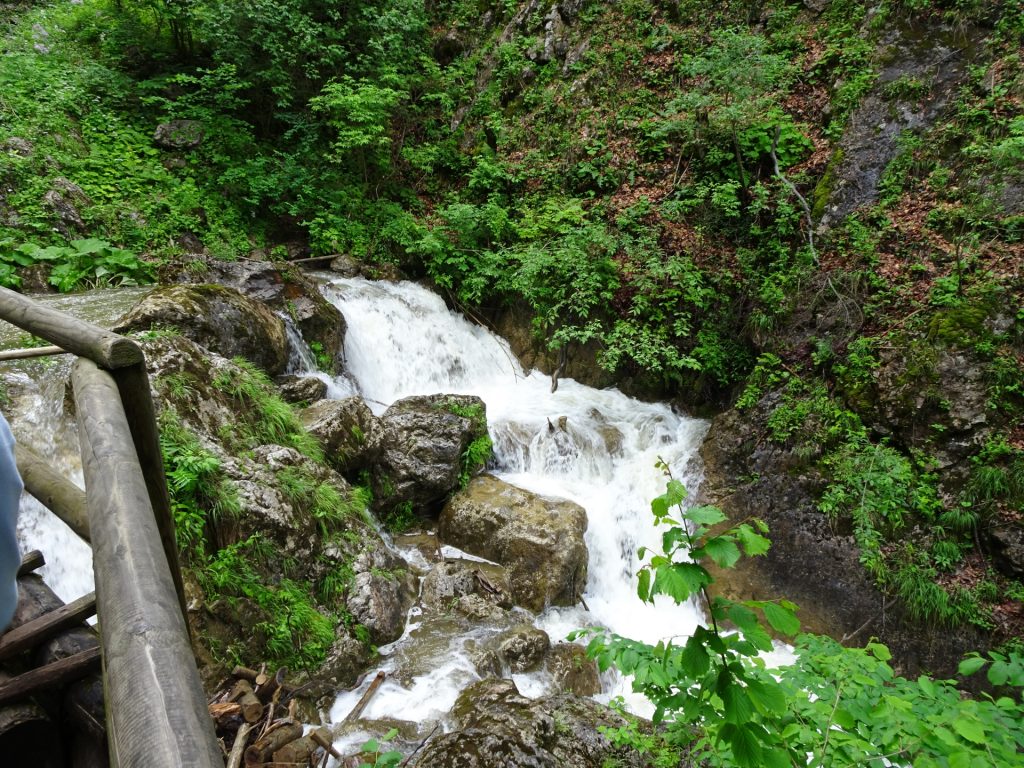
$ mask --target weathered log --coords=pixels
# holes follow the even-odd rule
[[[386,674],[383,670],[377,672],[375,677],[357,703],[344,719],[343,722],[350,722],[358,719],[372,698],[385,680]]]
[[[144,360],[134,365],[119,368],[110,372],[117,386],[121,402],[141,469],[162,545],[169,568],[187,633],[189,633],[186,597],[180,569],[180,562],[176,539],[176,532],[165,475],[154,406],[147,372]]]
[[[9,631],[0,638],[0,661],[9,658],[38,645],[64,630],[81,624],[96,613],[96,598],[94,592]]]
[[[234,667],[231,673],[232,677],[241,679],[245,679],[251,682],[255,682],[259,673],[255,670],[239,665]]]
[[[43,709],[33,702],[21,702],[0,709],[0,754],[5,765],[18,766],[32,766],[32,768],[63,768],[64,760],[60,731]],[[0,684],[10,680],[10,676],[0,673]]]
[[[301,724],[294,722],[285,722],[271,730],[251,745],[247,747],[244,753],[245,764],[249,766],[262,764],[271,759],[274,754],[286,744],[302,736],[303,728]]]
[[[237,702],[240,706],[243,719],[248,723],[255,723],[261,718],[265,704],[255,695],[251,683],[247,680],[243,679],[237,681],[233,687],[229,698],[229,702]]]
[[[98,670],[61,691],[48,695],[39,695],[34,698],[53,718],[66,721],[69,726],[64,732],[72,738],[66,750],[72,758],[74,768],[106,768],[109,764],[106,754],[106,733],[102,678]],[[63,603],[38,575],[32,574],[18,578],[19,601],[11,624],[15,631],[29,622],[45,616],[61,608]],[[100,646],[95,630],[83,623],[58,634],[36,650],[32,664],[39,666]]]
[[[225,768],[240,768],[242,759],[248,740],[249,735],[254,726],[249,723],[244,723],[236,733],[235,739]]]
[[[0,317],[72,354],[89,359],[105,368],[112,369],[136,364],[143,360],[143,353],[135,342],[88,322],[74,318],[6,288],[0,288]]]
[[[179,766],[218,768],[223,764],[189,642],[188,632],[154,516],[149,494],[115,380],[90,361],[78,360],[72,372],[89,511],[106,678],[108,733],[112,762],[120,768]]]
[[[281,667],[273,676],[265,675],[257,677],[257,683],[256,694],[262,702],[268,702],[273,698],[275,693],[280,690],[285,682],[287,672],[287,668]]]
[[[330,730],[325,727],[321,727],[312,731],[309,735],[314,741],[334,758],[339,759],[343,756],[333,745]]]
[[[235,721],[241,721],[242,717],[242,708],[240,704],[236,702],[220,702],[209,705],[208,710],[211,716],[221,729]]]
[[[23,555],[16,576],[20,577],[33,572],[44,566],[46,562],[42,552],[38,550],[33,550]]]
[[[303,736],[286,744],[273,754],[273,761],[279,763],[302,764],[308,765],[311,755],[319,748],[314,740],[307,736]]]
[[[100,667],[100,650],[95,648],[18,675],[0,685],[0,706],[29,697],[35,693],[63,686],[88,674],[91,670]]]
[[[85,492],[79,488],[54,469],[45,459],[29,447],[19,442],[15,447],[15,456],[18,470],[27,491],[72,529],[72,531],[86,542],[90,541]]]
[[[0,351],[0,361],[4,361],[25,359],[64,354],[68,354],[68,352],[60,347],[56,346],[44,346]]]

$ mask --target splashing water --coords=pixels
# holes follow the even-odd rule
[[[614,389],[597,390],[563,378],[553,394],[549,376],[524,372],[503,340],[449,311],[438,296],[413,283],[388,283],[323,276],[325,295],[344,313],[348,326],[345,351],[349,371],[372,409],[379,414],[397,399],[416,394],[449,393],[478,395],[485,401],[494,454],[489,469],[504,480],[534,492],[567,498],[586,508],[588,518],[589,577],[584,597],[590,612],[581,607],[548,609],[536,621],[556,642],[578,627],[601,625],[616,633],[646,641],[690,635],[702,619],[699,610],[692,604],[677,606],[666,600],[644,605],[636,596],[637,548],[659,543],[648,501],[664,491],[664,479],[653,466],[660,456],[692,492],[701,481],[697,452],[708,423],[681,415],[662,404],[639,402]],[[436,718],[453,702],[459,688],[477,678],[465,652],[465,638],[452,638],[438,659],[438,667],[414,681],[411,690],[388,682],[370,703],[366,717],[392,717],[420,722]],[[623,695],[640,709],[646,708],[628,692],[628,683],[617,678],[604,696]],[[332,712],[335,718],[345,715],[359,691],[341,695]],[[538,680],[516,678],[523,692],[543,692]]]

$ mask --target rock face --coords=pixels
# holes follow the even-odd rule
[[[319,439],[328,460],[339,471],[347,475],[368,467],[378,459],[381,453],[382,427],[380,420],[375,417],[361,397],[354,396],[338,400],[320,400],[302,411],[301,418],[308,431]]]
[[[488,679],[472,685],[461,694],[452,711],[455,730],[428,742],[415,764],[419,768],[602,768],[609,765],[626,767],[646,765],[634,750],[615,748],[598,730],[599,726],[620,727],[626,723],[622,717],[592,700],[564,694],[533,700],[523,697],[511,680]]]
[[[271,375],[282,373],[288,361],[288,349],[283,321],[263,305],[232,289],[217,285],[161,286],[150,293],[118,323],[114,330],[123,333],[157,327],[173,327],[200,345],[228,358],[241,357],[254,362]]]
[[[191,120],[177,119],[158,125],[155,130],[153,140],[160,147],[171,150],[189,150],[194,149],[200,145],[204,135],[201,123]]]
[[[923,671],[946,678],[955,674],[956,663],[966,652],[987,647],[985,636],[972,626],[929,633],[908,618],[900,605],[880,593],[859,561],[859,550],[851,533],[835,529],[815,503],[823,482],[793,450],[769,440],[765,421],[780,399],[770,393],[754,408],[741,414],[731,410],[715,418],[702,449],[706,475],[701,491],[702,502],[718,504],[731,520],[739,521],[754,513],[768,524],[771,547],[766,556],[741,560],[736,569],[716,576],[715,590],[729,597],[763,599],[788,598],[800,605],[799,617],[804,629],[863,644],[874,635],[891,648],[897,673],[913,677]]]
[[[278,377],[275,381],[280,389],[282,398],[291,403],[297,403],[308,404],[322,400],[327,394],[327,384],[320,379],[310,376],[287,375]]]
[[[347,607],[355,619],[369,630],[370,638],[374,644],[381,645],[397,640],[404,631],[406,615],[416,596],[416,580],[404,560],[382,547],[360,553],[356,559],[353,568],[356,574],[346,602]]]
[[[343,349],[346,326],[341,312],[324,298],[315,284],[299,270],[267,261],[226,262],[194,254],[188,268],[175,270],[174,281],[190,283],[215,283],[233,288],[248,297],[286,315],[294,321],[307,342],[320,344],[323,350],[333,361],[331,375],[340,372],[343,365]]]
[[[462,456],[473,440],[486,435],[485,404],[476,396],[433,395],[407,398],[394,403],[380,419],[380,455],[375,465],[374,488],[374,508],[386,512],[407,504],[418,510],[427,510],[457,488],[460,479]]]
[[[61,234],[70,239],[83,234],[87,228],[81,214],[81,209],[91,204],[91,200],[78,185],[61,176],[53,180],[51,188],[43,195],[43,201],[45,205],[56,217],[55,227]]]
[[[450,500],[442,512],[439,523],[439,538],[472,554],[498,562],[508,569],[512,597],[517,604],[536,612],[549,605],[574,605],[579,601],[586,583],[588,555],[583,536],[588,522],[582,507],[566,500],[540,496],[515,487],[489,475],[483,475],[473,480]]]

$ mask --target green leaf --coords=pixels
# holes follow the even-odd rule
[[[988,660],[983,657],[975,655],[976,656],[970,656],[961,661],[958,668],[958,674],[965,676],[972,675],[988,664]]]
[[[733,567],[740,557],[740,553],[739,549],[733,541],[722,536],[709,538],[705,543],[703,548],[706,555],[710,557],[719,567],[725,568],[729,568]]]
[[[954,730],[965,739],[977,744],[984,744],[986,740],[985,730],[981,723],[976,720],[963,717],[957,717],[952,724]]]
[[[670,597],[677,603],[685,602],[694,593],[699,591],[701,587],[711,582],[708,572],[701,566],[691,563],[672,563],[657,566],[655,573],[652,594],[664,594]]]
[[[720,737],[730,745],[737,764],[743,768],[759,768],[764,764],[762,748],[752,728],[748,726],[728,723],[720,730]]]
[[[640,599],[645,602],[649,602],[651,599],[651,591],[650,587],[651,573],[649,569],[645,568],[638,573],[638,582],[637,593]]]
[[[871,642],[866,645],[867,651],[880,661],[887,662],[892,658],[891,653],[885,644]]]
[[[685,517],[697,525],[712,526],[727,520],[726,516],[719,508],[712,506],[701,506],[694,507],[686,511]]]
[[[765,537],[757,533],[746,523],[736,527],[733,532],[747,556],[753,557],[765,554],[770,549],[770,541]]]
[[[769,713],[781,715],[787,711],[787,703],[785,694],[781,686],[773,680],[769,681],[748,680],[746,689],[752,703],[762,714]]]
[[[921,675],[917,680],[919,686],[926,695],[933,698],[935,694],[935,687],[931,679],[924,675]]]
[[[800,631],[800,623],[793,611],[775,603],[766,602],[763,607],[764,612],[766,619],[775,630],[785,635],[793,635]]]
[[[685,488],[681,482],[675,479],[670,479],[666,486],[666,492],[663,497],[669,506],[675,506],[680,504],[684,501],[688,494]]]
[[[701,642],[692,636],[686,644],[679,658],[682,669],[690,680],[697,680],[705,674],[710,667],[710,657],[707,650]]]
[[[739,684],[731,674],[723,670],[718,679],[716,690],[723,703],[725,721],[739,725],[749,722],[754,710],[753,704],[744,687]]]

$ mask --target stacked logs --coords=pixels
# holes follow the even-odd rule
[[[323,768],[331,756],[342,757],[333,747],[330,731],[324,727],[307,731],[296,717],[295,687],[286,681],[287,670],[283,668],[270,675],[265,668],[258,671],[237,665],[232,672],[231,678],[209,702],[209,710],[225,753],[227,768]]]

